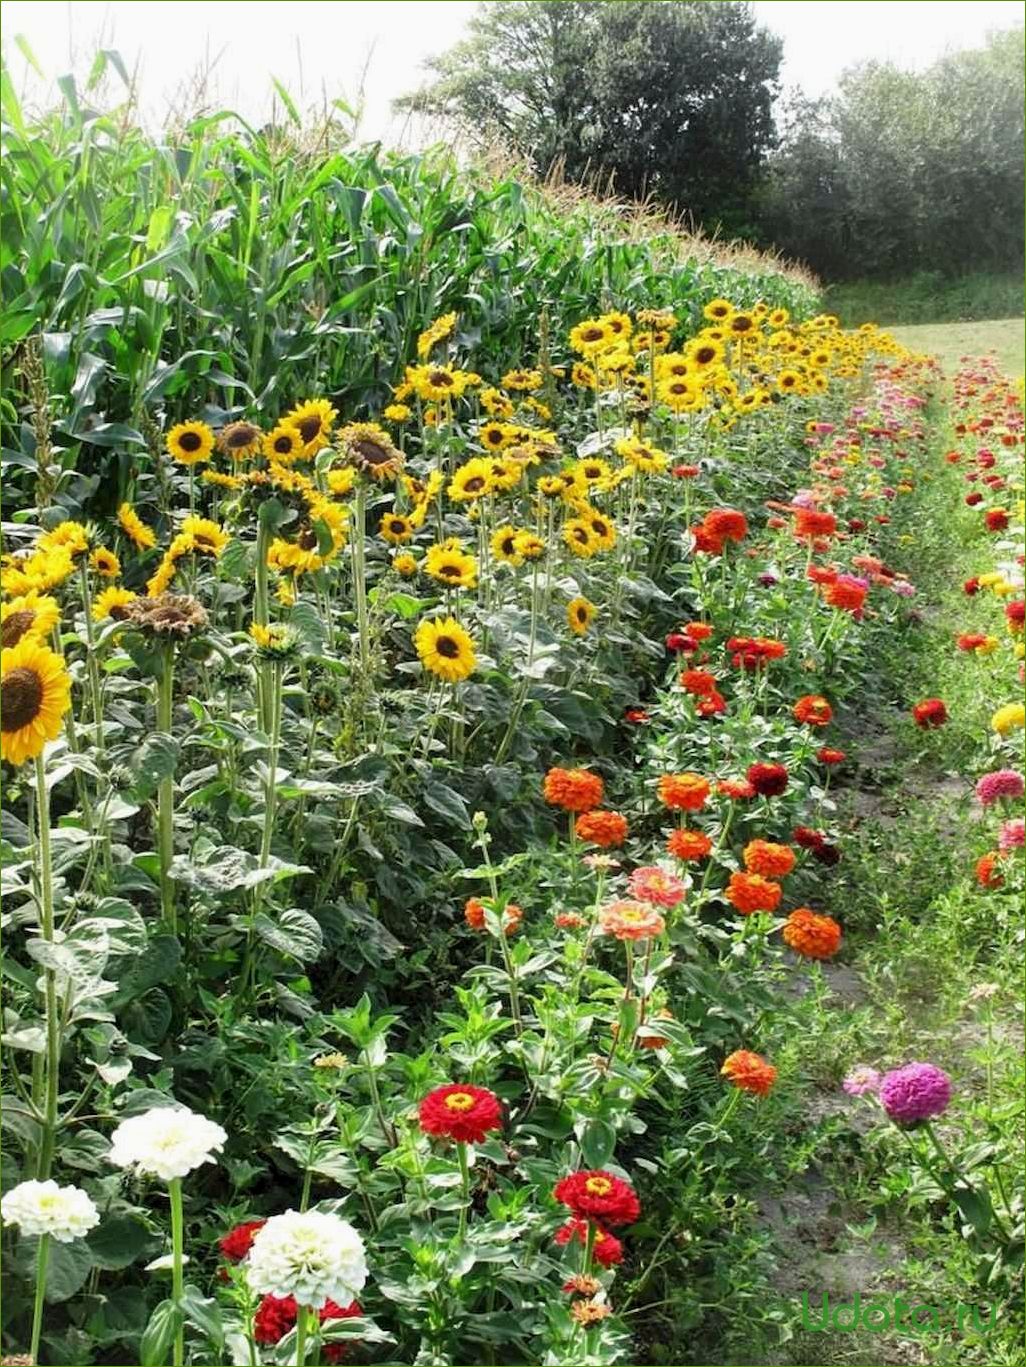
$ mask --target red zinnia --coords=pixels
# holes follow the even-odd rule
[[[983,494],[978,491],[973,491],[965,496],[965,504],[971,507],[976,506],[983,501]]]
[[[837,520],[834,514],[813,509],[801,508],[796,512],[795,525],[795,535],[800,539],[824,537],[829,537],[834,535],[837,529]]]
[[[585,1170],[568,1175],[557,1184],[553,1193],[556,1200],[567,1206],[575,1216],[611,1225],[632,1224],[640,1217],[640,1205],[637,1195],[629,1183],[604,1170]]]
[[[748,524],[746,516],[742,512],[732,509],[716,509],[710,511],[703,520],[703,527],[709,536],[721,542],[728,541],[738,543],[744,539],[748,532]]]
[[[717,793],[733,800],[748,800],[756,796],[756,790],[749,780],[726,779],[717,782]]]
[[[760,796],[777,796],[784,792],[788,784],[788,770],[784,765],[775,763],[752,763],[747,772],[747,780]]]
[[[830,723],[833,716],[832,708],[828,700],[820,695],[805,695],[798,699],[793,708],[793,714],[798,722],[814,726],[824,726]]]
[[[815,850],[825,845],[825,837],[823,833],[812,828],[804,826],[797,826],[792,833],[792,837],[797,845],[804,849]]]
[[[218,1246],[222,1255],[233,1262],[240,1262],[249,1252],[256,1234],[266,1223],[264,1218],[240,1224],[232,1229],[218,1241]]]
[[[1005,615],[1009,628],[1014,631],[1021,629],[1026,618],[1026,600],[1015,600],[1008,603],[1005,608]]]
[[[973,596],[978,592],[980,587],[978,578],[972,577],[963,582],[963,592],[968,596]]]
[[[916,725],[923,729],[939,728],[949,719],[945,703],[941,699],[931,698],[917,703],[912,709],[912,715]]]
[[[698,669],[688,669],[681,673],[679,681],[682,688],[690,694],[701,697],[713,695],[717,692],[717,682],[715,676],[707,671]]]
[[[843,763],[846,758],[846,753],[842,750],[830,747],[821,747],[817,753],[817,757],[820,762],[829,765],[837,765]]]
[[[275,1344],[295,1327],[298,1316],[298,1306],[294,1297],[279,1297],[265,1295],[254,1315],[254,1339],[261,1344]],[[363,1313],[361,1306],[355,1301],[343,1308],[329,1298],[319,1312],[319,1318],[322,1325],[332,1320],[360,1317]],[[344,1342],[324,1345],[323,1354],[326,1363],[338,1363],[344,1358],[347,1346]]]
[[[431,1136],[448,1138],[465,1143],[482,1143],[488,1132],[501,1129],[502,1125],[501,1107],[498,1097],[489,1090],[468,1084],[447,1084],[429,1093],[419,1104],[419,1118],[422,1131]]]
[[[597,1263],[604,1267],[609,1267],[623,1262],[624,1252],[622,1242],[608,1231],[595,1224],[595,1234],[593,1248],[593,1255]],[[573,1242],[586,1244],[590,1221],[573,1216],[554,1234],[554,1242],[561,1247]]]
[[[745,1050],[738,1050],[728,1056],[721,1068],[720,1073],[726,1077],[738,1088],[762,1096],[767,1095],[776,1080],[777,1070],[757,1053]]]
[[[980,886],[987,889],[999,887],[1004,881],[1003,877],[995,871],[999,856],[997,851],[986,853],[978,859],[975,867],[976,879]]]
[[[1008,527],[1010,519],[1008,512],[1006,510],[998,508],[987,511],[985,518],[987,529],[991,531],[1003,531]]]

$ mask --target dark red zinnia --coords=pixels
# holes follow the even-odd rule
[[[624,1255],[623,1244],[612,1234],[596,1223],[593,1253],[595,1261],[605,1268],[621,1263]],[[561,1247],[573,1242],[578,1242],[585,1246],[590,1222],[585,1219],[574,1217],[561,1226],[554,1236],[554,1242]]]
[[[821,747],[817,753],[817,757],[820,762],[829,765],[838,765],[844,762],[846,758],[846,753],[842,750],[830,747]]]
[[[791,834],[794,842],[802,848],[809,850],[815,850],[823,846],[826,841],[824,834],[816,829],[803,826],[796,826]]]
[[[640,1204],[633,1188],[629,1183],[605,1170],[584,1170],[569,1175],[557,1183],[553,1193],[556,1200],[567,1206],[575,1216],[610,1225],[631,1224],[640,1216]]]
[[[746,778],[760,796],[776,796],[782,794],[788,786],[788,770],[783,764],[757,762],[748,767]]]
[[[264,1218],[240,1224],[232,1229],[218,1241],[218,1246],[222,1255],[232,1262],[238,1262],[245,1258],[249,1252],[256,1234],[267,1223]]]
[[[940,699],[932,698],[921,701],[912,707],[912,715],[916,725],[923,729],[935,729],[945,724],[948,719],[948,715],[945,703]]]
[[[261,1344],[276,1344],[295,1327],[298,1315],[298,1306],[294,1297],[279,1297],[265,1295],[254,1315],[254,1339]],[[329,1298],[319,1312],[319,1317],[322,1324],[332,1320],[360,1317],[363,1313],[361,1306],[355,1301],[343,1308]],[[322,1349],[324,1360],[329,1363],[339,1363],[345,1355],[348,1346],[343,1343],[325,1344]]]
[[[468,1084],[447,1084],[436,1089],[423,1098],[419,1107],[419,1119],[422,1132],[435,1137],[444,1137],[466,1143],[482,1143],[488,1132],[502,1129],[501,1105],[497,1096],[489,1090]]]

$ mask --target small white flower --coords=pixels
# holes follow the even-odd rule
[[[183,1177],[202,1164],[215,1161],[211,1152],[222,1148],[227,1139],[226,1132],[218,1125],[185,1107],[158,1107],[123,1121],[113,1132],[108,1160],[114,1165],[122,1168],[135,1167],[142,1172],[152,1174],[166,1181]]]
[[[0,1201],[0,1211],[4,1225],[17,1225],[24,1235],[51,1235],[57,1242],[66,1243],[82,1237],[99,1223],[99,1213],[89,1196],[80,1188],[73,1186],[60,1186],[53,1180],[40,1181],[28,1180],[11,1189]]]
[[[173,1270],[174,1264],[174,1254],[166,1254],[158,1257],[145,1265],[144,1270],[151,1272],[159,1272]],[[183,1267],[188,1264],[190,1260],[187,1254],[182,1256],[181,1263]]]
[[[246,1266],[246,1277],[254,1292],[281,1297],[293,1296],[298,1304],[321,1309],[329,1298],[344,1307],[356,1299],[367,1278],[364,1243],[354,1227],[336,1215],[312,1211],[302,1213],[290,1210],[284,1214],[270,1218],[253,1240]]]

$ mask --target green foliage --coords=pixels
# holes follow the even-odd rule
[[[893,325],[1010,319],[1019,319],[1023,313],[1024,293],[1022,275],[975,272],[952,278],[933,270],[917,272],[906,278],[889,282],[868,279],[831,284],[824,294],[826,307],[840,318],[844,327],[855,327],[870,321],[889,327]],[[972,348],[962,347],[963,354]]]
[[[641,199],[651,196],[709,227],[735,234],[751,232],[751,193],[773,134],[771,103],[777,90],[782,42],[757,25],[750,4],[681,0],[670,3],[595,3],[591,0],[505,0],[482,7],[469,23],[470,36],[431,63],[437,78],[431,86],[400,101],[399,106],[446,116],[479,138],[500,136],[528,156],[534,169],[544,176],[555,166],[573,182],[610,183],[620,195]]]

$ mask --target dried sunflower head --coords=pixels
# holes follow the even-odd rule
[[[198,600],[190,596],[166,592],[153,597],[139,597],[121,608],[121,618],[126,624],[154,637],[188,639],[205,628],[208,623],[207,613]]]

